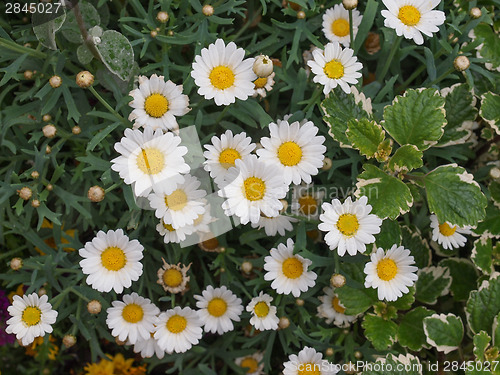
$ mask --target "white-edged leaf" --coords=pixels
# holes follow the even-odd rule
[[[395,151],[394,155],[389,159],[388,166],[389,169],[395,172],[403,172],[403,173],[422,167],[423,163],[422,156],[423,158],[423,152],[418,149],[416,145],[403,145]]]
[[[427,343],[436,348],[437,350],[446,354],[454,350],[458,349],[462,341],[464,333],[464,327],[461,318],[451,313],[449,314],[435,314],[429,317],[424,318],[423,322],[424,330],[426,337]]]
[[[491,92],[487,92],[481,96],[481,101],[480,116],[494,129],[497,134],[500,134],[500,95]]]
[[[119,32],[112,30],[107,30],[102,34],[100,43],[96,44],[96,47],[100,54],[103,62],[110,71],[119,77],[122,81],[127,81],[130,77],[134,63],[134,52],[132,46],[127,38]]]
[[[421,302],[431,305],[436,304],[438,297],[448,294],[452,279],[448,268],[439,266],[431,266],[429,267],[418,269],[418,279],[416,283],[416,299]]]

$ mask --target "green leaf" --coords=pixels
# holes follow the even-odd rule
[[[397,178],[389,175],[373,165],[367,164],[363,165],[364,171],[358,177],[358,182],[355,184],[357,189],[355,193],[356,197],[367,196],[369,204],[373,207],[372,213],[383,219],[388,217],[394,220],[400,215],[409,211],[413,203],[413,199],[410,190],[406,184]]]
[[[432,305],[437,302],[438,297],[448,294],[452,280],[449,269],[445,267],[430,266],[425,268],[419,269],[418,274],[418,279],[416,283],[416,299],[421,302]]]
[[[96,47],[100,54],[103,62],[110,71],[118,76],[121,80],[126,81],[130,78],[134,61],[134,52],[132,46],[127,38],[119,32],[112,30],[107,30],[102,34],[100,43],[96,44]]]
[[[493,65],[492,67],[496,68],[500,66],[500,36],[489,25],[485,23],[480,23],[474,30],[476,37],[483,39],[483,45],[480,51],[481,56],[489,63]]]
[[[74,14],[74,11],[70,11],[67,15],[66,21],[64,23],[62,29],[62,35],[70,42],[79,44],[83,42],[83,39]],[[93,27],[100,24],[101,21],[99,13],[94,6],[85,1],[79,1],[78,5],[84,21],[85,28],[88,30]]]
[[[329,93],[328,97],[323,100],[321,107],[324,114],[323,120],[329,127],[329,133],[333,138],[335,140],[339,142],[341,147],[352,147],[346,135],[347,125],[350,120],[359,120],[370,117],[362,107],[362,102],[356,104],[353,93],[349,95],[340,90],[334,90]]]
[[[399,358],[389,353],[385,358],[378,358],[375,363],[369,363],[365,365],[366,369],[360,375],[422,375],[422,369],[423,367],[420,363],[418,357],[415,357],[410,354],[405,355],[400,355]]]
[[[41,44],[46,47],[53,50],[57,49],[55,38],[55,32],[59,30],[64,22],[66,18],[66,14],[62,5],[59,9],[59,13],[62,14],[55,18],[52,13],[36,12],[33,13],[32,18],[33,30],[35,35]]]
[[[370,308],[374,303],[378,301],[375,289],[367,289],[363,287],[359,288],[356,288],[346,285],[342,287],[334,290],[343,306],[346,308],[345,313],[347,315],[356,315],[364,312]]]
[[[434,312],[422,306],[420,306],[406,313],[402,318],[400,322],[397,337],[398,340],[401,345],[410,349],[410,350],[417,351],[421,350],[426,344],[426,338],[423,326],[423,319],[434,314]]]
[[[471,255],[471,259],[472,261],[480,271],[486,274],[490,274],[493,269],[493,251],[492,238],[483,234],[480,238],[474,241],[474,246]]]
[[[450,287],[451,293],[455,300],[460,301],[465,301],[469,297],[469,293],[476,288],[476,283],[478,272],[472,263],[468,259],[460,258],[448,258],[439,262],[439,266],[447,267],[450,271],[450,275],[452,278],[452,283]]]
[[[438,143],[439,146],[445,146],[464,142],[472,133],[471,127],[477,116],[476,102],[476,98],[468,85],[464,83],[460,83],[441,90],[441,94],[445,99],[445,107],[447,124],[444,129],[444,133]]]
[[[93,57],[92,53],[84,43],[77,48],[77,57],[79,61],[82,65],[86,65],[90,63],[92,61]]]
[[[500,274],[497,273],[488,280],[484,280],[478,290],[472,291],[466,304],[466,314],[470,329],[473,333],[477,333],[483,330],[490,334],[492,333],[492,326],[495,318],[500,310]]]
[[[354,148],[358,149],[360,153],[368,158],[372,158],[377,153],[378,147],[385,137],[385,133],[381,126],[374,121],[368,120],[366,117],[359,120],[353,119],[349,120],[346,133],[347,138]]]
[[[434,314],[434,315],[424,318],[423,322],[424,330],[426,337],[427,343],[434,347],[439,351],[445,354],[457,349],[460,345],[464,334],[464,327],[461,318],[456,316],[453,314]]]
[[[414,169],[422,167],[423,163],[422,159],[423,153],[414,145],[403,145],[395,151],[394,155],[390,159],[388,163],[388,168],[395,172],[401,172],[405,173]]]
[[[384,320],[383,318],[373,314],[365,315],[361,326],[365,329],[364,333],[373,346],[377,350],[384,350],[390,347],[395,341],[398,328],[397,324],[395,322],[388,320]]]
[[[494,236],[500,236],[500,209],[492,203],[489,204],[486,210],[486,218],[476,226],[478,227],[473,231],[478,234],[488,233]]]
[[[489,186],[488,188],[490,192],[491,197],[494,202],[496,202],[497,207],[499,207],[500,205],[500,183],[496,181],[492,181]]]
[[[420,268],[428,267],[431,263],[431,251],[426,240],[423,237],[416,227],[413,231],[406,226],[401,227],[402,239],[402,245],[407,249],[411,249],[411,254],[415,260],[415,265]]]
[[[495,130],[497,134],[500,134],[500,95],[495,94],[491,92],[487,92],[481,96],[481,101],[480,116]]]
[[[409,310],[412,306],[415,301],[415,287],[413,286],[408,288],[409,292],[405,294],[401,297],[396,300],[397,301],[388,302],[388,305],[393,306],[398,310]]]
[[[493,345],[500,347],[500,311],[497,316],[494,319],[492,329],[492,333]]]
[[[388,133],[401,145],[412,144],[422,151],[427,149],[436,143],[441,138],[446,121],[444,107],[445,101],[435,89],[430,89],[416,90],[410,89],[405,92],[404,96],[399,96],[395,98],[391,106],[387,106],[384,110],[384,121],[383,126]]]
[[[457,226],[475,225],[485,217],[485,208],[487,204],[487,200],[478,184],[474,180],[472,175],[467,173],[465,169],[454,164],[450,164],[441,166],[428,173],[425,177],[424,181],[430,211],[436,214],[439,222],[443,222],[447,221]]]
[[[491,337],[484,331],[480,331],[478,334],[474,335],[473,340],[474,348],[473,350],[474,354],[479,361],[484,361],[484,354],[491,340]]]
[[[375,236],[375,242],[376,246],[385,249],[389,249],[395,244],[399,246],[401,243],[401,230],[400,226],[398,222],[394,220],[387,219],[384,220],[380,229],[380,233]]]

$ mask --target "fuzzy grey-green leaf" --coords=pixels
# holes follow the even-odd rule
[[[134,52],[128,39],[120,33],[113,30],[106,30],[101,37],[101,43],[95,44],[102,58],[103,63],[107,66],[109,70],[118,76],[121,80],[125,81],[129,79],[134,62]]]

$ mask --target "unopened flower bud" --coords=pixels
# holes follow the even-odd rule
[[[48,191],[52,191],[53,189],[53,185],[52,184],[48,184],[46,187],[46,188]]]
[[[52,118],[50,114],[47,114],[43,115],[42,119],[44,122],[48,122],[51,121]]]
[[[42,129],[43,135],[48,138],[54,138],[57,132],[57,128],[52,124],[46,124]]]
[[[150,33],[150,34],[152,38],[156,38],[156,37],[158,34],[159,33],[155,30],[151,30]]]
[[[164,11],[160,11],[159,13],[158,11],[157,17],[156,17],[158,21],[162,23],[166,23],[169,19],[169,15],[168,13]]]
[[[90,314],[97,314],[101,312],[102,306],[100,302],[96,300],[91,300],[87,305],[87,309]]]
[[[481,8],[476,7],[472,7],[470,11],[470,15],[471,17],[476,19],[481,17],[482,13],[480,9]]]
[[[332,168],[332,160],[330,158],[326,157],[323,160],[323,165],[320,170],[327,171]]]
[[[173,30],[169,30],[167,33],[168,36],[173,36],[174,35],[174,31]]]
[[[493,167],[489,172],[490,176],[494,179],[500,179],[500,168],[496,167]]]
[[[73,335],[65,335],[63,338],[62,343],[67,347],[65,348],[69,348],[75,345],[76,343],[76,337]]]
[[[470,65],[470,62],[468,58],[467,57],[462,55],[455,58],[454,63],[453,63],[456,70],[459,71],[464,71],[468,69]]]
[[[345,9],[347,10],[351,10],[356,8],[358,4],[358,0],[343,0],[342,2]]]
[[[31,177],[34,179],[40,178],[39,177],[39,173],[38,171],[34,171],[31,173]]]
[[[52,88],[57,88],[61,86],[62,82],[61,76],[55,75],[49,79],[49,83]]]
[[[45,288],[41,287],[38,291],[38,296],[40,297],[47,294],[47,292]]]
[[[94,82],[94,78],[93,74],[88,71],[80,71],[76,76],[76,84],[81,88],[87,88],[91,86]]]
[[[12,258],[10,262],[10,268],[15,271],[16,271],[22,268],[23,264],[23,262],[21,258],[17,257],[13,258]]]
[[[51,152],[51,147],[48,145],[47,144],[45,151],[46,154],[50,154]]]
[[[104,199],[105,195],[105,192],[103,188],[97,185],[96,185],[89,188],[88,193],[87,195],[89,200],[93,202],[100,202]]]
[[[28,187],[24,187],[19,190],[17,190],[19,197],[26,201],[30,199],[32,196],[32,190]]]
[[[253,267],[252,263],[246,261],[241,264],[241,269],[244,273],[249,274],[251,272],[252,272]]]
[[[297,18],[300,19],[304,19],[306,16],[305,12],[301,10],[302,11],[297,12]]]
[[[360,359],[363,358],[363,354],[359,351],[355,351],[354,354],[354,355],[356,359]]]
[[[74,127],[73,125],[72,132],[75,135],[77,135],[81,133],[81,128],[79,126],[75,125]]]
[[[31,202],[31,206],[35,208],[38,208],[40,205],[40,201],[37,199],[33,199]]]
[[[327,356],[331,356],[335,353],[334,352],[333,348],[329,347],[325,350],[325,355]]]
[[[303,299],[297,298],[296,301],[297,306],[302,306],[306,303],[305,302]]]
[[[343,275],[336,273],[338,274],[333,274],[330,279],[330,283],[333,287],[338,288],[339,288],[345,285],[346,281],[345,275],[344,277]]]
[[[208,16],[212,16],[214,13],[214,9],[212,5],[207,4],[203,6],[202,11],[203,14],[208,17]]]
[[[28,80],[32,79],[33,77],[33,71],[29,70],[26,70],[24,73],[24,78]]]
[[[280,318],[279,321],[278,325],[280,329],[285,329],[289,327],[290,325],[290,320],[286,317],[284,316]]]
[[[259,77],[264,78],[269,76],[273,71],[273,63],[271,59],[267,56],[262,54],[258,56],[255,59],[253,66],[253,70],[255,74]]]

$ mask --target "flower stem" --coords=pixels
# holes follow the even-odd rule
[[[438,83],[444,79],[449,75],[455,71],[455,69],[456,68],[452,67],[451,68],[447,70],[447,71],[430,83],[426,86],[428,87],[432,86]]]
[[[46,59],[47,55],[44,53],[31,48],[25,47],[17,44],[6,39],[0,37],[0,47],[3,47],[15,52],[22,54],[27,54],[33,57],[41,59]]]
[[[349,18],[349,26],[350,40],[350,44],[349,44],[352,49],[353,47],[354,42],[353,31],[353,24],[352,13],[352,9],[350,9],[348,10]]]
[[[101,61],[101,57],[92,39],[88,34],[83,17],[79,8],[79,6],[77,2],[73,8],[74,14],[84,42],[94,57],[100,61]]]
[[[122,122],[127,126],[130,124],[116,111],[116,110],[112,108],[106,100],[96,91],[94,87],[90,86],[89,89],[99,102],[104,105],[104,106],[110,113],[114,115]]]
[[[378,78],[378,82],[382,83],[389,69],[393,59],[398,49],[401,42],[402,38],[401,36],[397,36],[395,41],[392,46],[390,52],[382,69],[380,73]]]

